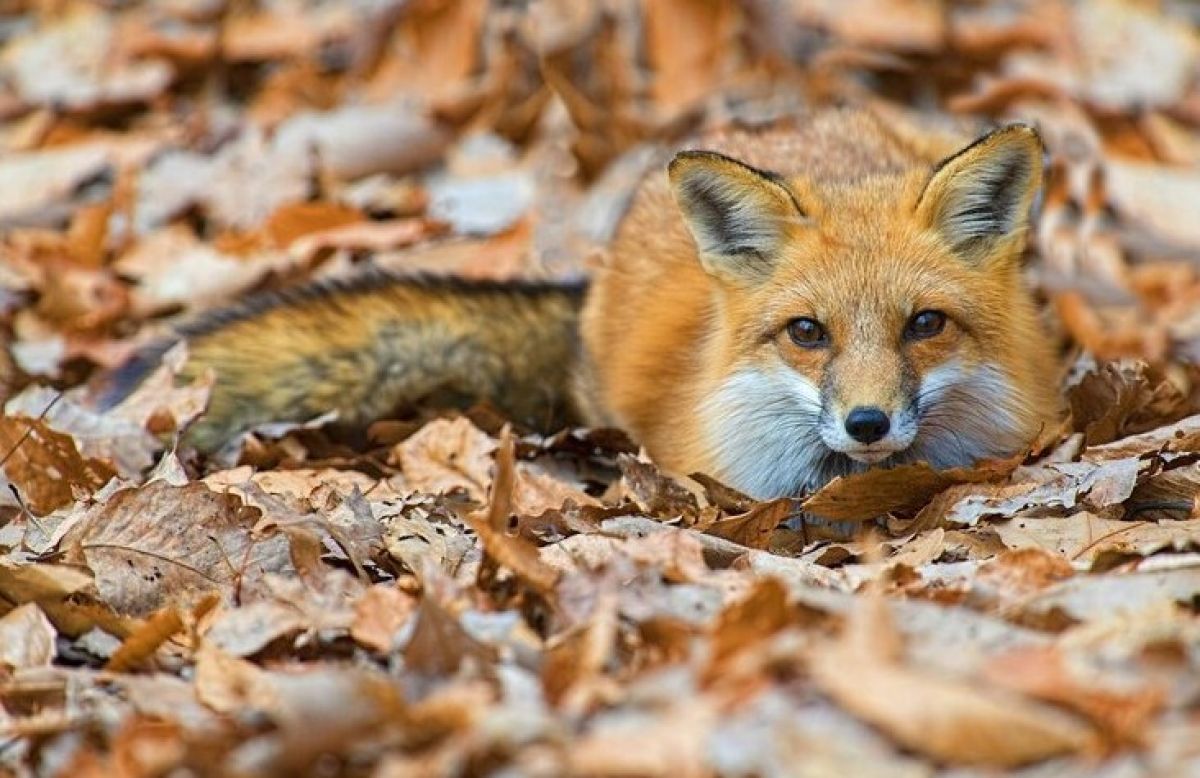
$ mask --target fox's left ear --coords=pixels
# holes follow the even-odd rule
[[[1038,133],[1029,125],[1013,124],[999,129],[979,139],[958,153],[939,164],[918,200],[917,215],[929,227],[937,231],[955,251],[969,260],[980,261],[1004,244],[1022,236],[1028,224],[1030,210],[1042,180],[1043,146]]]
[[[682,151],[673,158],[668,170],[672,192],[698,248],[701,264],[710,274],[727,279],[752,283],[768,276],[790,231],[805,218],[786,183],[777,177],[720,154],[703,151]]]

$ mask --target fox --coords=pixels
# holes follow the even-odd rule
[[[188,342],[184,379],[211,371],[216,377],[209,409],[186,435],[200,450],[212,450],[242,431],[267,421],[302,421],[333,410],[340,423],[356,427],[413,407],[458,407],[485,400],[513,420],[546,431],[571,423],[624,429],[662,469],[681,474],[704,473],[756,499],[803,496],[839,476],[917,461],[942,470],[1018,453],[1061,415],[1056,344],[1022,272],[1027,233],[1043,175],[1044,145],[1033,126],[1008,123],[974,138],[914,128],[864,109],[826,110],[783,127],[723,130],[700,137],[642,179],[606,251],[586,282],[486,282],[380,273],[259,296],[200,318],[138,354],[112,377],[107,402],[116,402],[143,379],[174,340]]]

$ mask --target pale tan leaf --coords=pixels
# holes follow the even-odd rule
[[[55,645],[56,631],[41,609],[36,604],[28,603],[15,608],[0,618],[0,666],[12,669],[47,667],[51,664],[56,654]]]
[[[496,443],[463,416],[452,420],[437,420],[425,426],[414,435],[393,448],[391,457],[402,467],[408,485],[413,489],[434,494],[447,493],[460,488],[480,504],[485,500],[492,478],[492,453],[496,447]]]

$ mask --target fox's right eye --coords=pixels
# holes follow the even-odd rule
[[[814,319],[804,317],[791,320],[787,326],[788,335],[795,344],[804,348],[820,348],[828,345],[828,336],[824,327]]]

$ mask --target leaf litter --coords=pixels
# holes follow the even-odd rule
[[[960,775],[973,770],[1022,774],[1184,775],[1200,769],[1200,269],[1200,38],[1192,6],[1119,0],[711,3],[397,3],[46,3],[19,1],[5,5],[0,33],[0,402],[0,769],[11,775]],[[848,477],[795,499],[758,502],[706,476],[662,473],[616,430],[570,430],[545,438],[510,429],[490,409],[384,421],[353,447],[312,423],[260,430],[208,460],[179,441],[205,409],[213,376],[182,382],[179,351],[117,408],[99,407],[93,378],[166,330],[173,317],[235,302],[241,295],[379,267],[492,277],[579,277],[606,240],[654,150],[707,126],[765,124],[842,100],[954,119],[1035,121],[1048,145],[1050,171],[1027,269],[1064,341],[1067,419],[1018,457],[939,473],[920,464]]]

